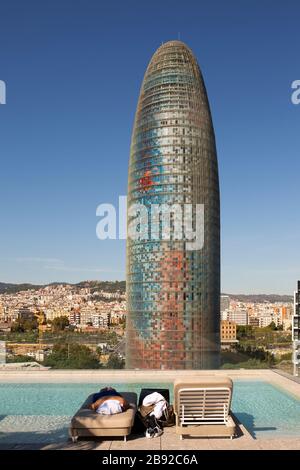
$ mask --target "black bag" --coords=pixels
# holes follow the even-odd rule
[[[149,413],[145,414],[145,413],[140,411],[142,407],[139,407],[135,416],[134,424],[132,432],[135,434],[145,433],[145,430],[153,429],[156,427],[161,427],[159,423],[159,420],[156,419],[154,415],[150,416],[151,411],[153,410],[154,406],[149,411]]]
[[[164,413],[160,420],[161,424],[162,422],[162,427],[170,427],[175,425],[175,416],[174,409],[173,405],[169,405],[168,403],[166,410],[164,410]]]
[[[169,405],[169,401],[170,397],[168,389],[154,389],[148,388],[146,389],[142,389],[140,394],[139,401],[139,405],[137,415],[139,422],[143,424],[144,428],[148,429],[156,426],[160,428],[172,426],[175,424],[175,418],[173,406]],[[161,418],[157,419],[153,416],[149,416],[153,410],[155,405],[151,405],[147,407],[142,405],[143,399],[148,395],[154,392],[159,392],[165,399],[167,403],[167,408],[165,409]]]

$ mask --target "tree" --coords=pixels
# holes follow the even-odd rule
[[[19,319],[18,321],[14,322],[11,327],[11,332],[14,333],[19,332],[17,333],[21,332],[24,332],[25,330],[24,331],[24,326],[20,321]]]
[[[103,351],[102,352],[102,348],[98,346],[96,349],[96,355],[97,353],[99,360],[101,356]]]
[[[114,353],[111,353],[109,357],[106,366],[109,369],[123,369],[125,366],[125,362],[123,358],[122,358],[118,355]]]
[[[292,359],[292,352],[289,352],[282,354],[279,359],[280,363],[282,361],[291,361]]]
[[[24,326],[24,330],[27,331],[32,331],[38,328],[38,323],[36,318],[32,319],[29,319],[25,320],[23,324]]]
[[[56,331],[61,331],[65,330],[65,328],[69,326],[69,320],[67,316],[59,316],[61,317],[54,318],[52,322],[52,327],[53,331],[58,332]]]
[[[26,332],[30,332],[37,329],[38,328],[38,324],[36,318],[28,319],[19,318],[16,322],[13,323],[11,328],[11,332],[18,332],[22,333]]]
[[[277,329],[276,325],[274,321],[272,321],[268,326],[269,329],[273,331],[276,331]]]
[[[253,336],[253,327],[250,325],[237,325],[237,339],[248,338],[252,338]]]
[[[59,369],[97,369],[101,367],[101,365],[95,353],[89,348],[87,346],[73,343],[74,344],[56,344],[53,348],[52,353],[44,360],[44,365]]]
[[[35,358],[25,355],[12,355],[7,358],[7,362],[10,363],[14,363],[31,362],[36,362]]]

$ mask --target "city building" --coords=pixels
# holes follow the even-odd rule
[[[80,307],[80,314],[81,324],[83,325],[92,324],[92,316],[95,312],[94,308],[91,308],[90,306]]]
[[[298,286],[297,290],[294,294],[294,313],[292,327],[292,337],[293,341],[300,341],[300,281],[298,281]]]
[[[287,306],[283,306],[283,308],[282,306],[280,310],[281,316],[282,323],[285,320],[289,320],[290,318],[290,310]]]
[[[108,314],[96,312],[92,314],[92,326],[96,328],[106,328],[108,325]]]
[[[18,318],[21,320],[32,320],[35,318],[34,313],[34,311],[28,307],[27,306],[23,306],[18,309]]]
[[[69,318],[69,314],[67,311],[55,308],[48,308],[44,310],[44,311],[47,321],[52,321],[56,318],[58,318],[62,316],[68,316]]]
[[[292,320],[290,319],[283,319],[282,322],[283,330],[286,331],[291,330],[292,328]]]
[[[237,336],[237,327],[236,323],[229,321],[225,320],[221,320],[221,332],[220,330],[221,336],[221,345],[223,349],[229,347],[234,344],[238,343]]]
[[[294,371],[294,375],[298,375],[298,370],[300,362],[300,281],[298,281],[297,290],[294,294],[294,314],[292,324],[292,330],[293,352],[293,359]]]
[[[71,325],[79,325],[81,322],[81,315],[79,311],[73,310],[72,310],[69,315],[69,321]]]
[[[274,321],[272,316],[260,316],[258,317],[259,323],[259,327],[262,328],[269,326],[273,321]],[[276,326],[277,326],[275,322],[274,322]]]
[[[148,66],[142,85],[135,118],[131,144],[128,184],[127,286],[126,368],[173,369],[195,369],[216,368],[219,363],[220,339],[220,214],[218,168],[214,132],[207,94],[201,72],[192,51],[181,41],[171,41],[162,45],[154,54]],[[204,207],[204,221],[203,226],[204,244],[191,242],[189,237],[197,224],[195,213]],[[132,226],[136,222],[131,210],[138,206],[141,212],[136,231],[132,237]],[[165,211],[169,211],[169,235],[163,228]],[[187,230],[187,219],[192,222]],[[158,205],[159,214],[154,212]],[[190,217],[185,217],[191,209]],[[196,236],[201,233],[197,228]]]
[[[249,316],[248,319],[248,325],[255,327],[259,327],[260,325],[259,318],[254,316]]]
[[[233,322],[237,324],[238,325],[247,325],[248,323],[248,312],[245,310],[230,310],[222,313],[222,320],[225,320]]]
[[[230,297],[227,295],[221,295],[220,304],[220,309],[221,313],[230,308]]]

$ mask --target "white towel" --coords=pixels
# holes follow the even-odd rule
[[[161,394],[157,392],[153,392],[145,397],[143,400],[142,404],[145,406],[155,405],[154,409],[153,410],[150,414],[150,416],[154,415],[156,419],[160,419],[162,416],[164,411],[167,407],[167,403],[165,399]]]
[[[120,403],[118,400],[110,399],[104,402],[98,407],[96,411],[98,414],[107,415],[111,415],[121,413],[123,411]]]

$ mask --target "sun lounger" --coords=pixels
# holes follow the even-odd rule
[[[174,383],[174,409],[176,417],[176,432],[182,440],[184,435],[189,435],[207,437],[229,437],[232,439],[235,433],[235,425],[230,410],[233,385],[231,379],[226,377],[210,377],[206,377],[192,378],[183,380],[177,379]]]
[[[130,403],[130,408],[124,412],[113,415],[101,415],[90,409],[88,407],[93,401],[93,394],[89,396],[73,417],[71,421],[70,432],[73,442],[75,442],[81,436],[120,436],[124,437],[124,441],[126,441],[126,437],[130,434],[133,425],[137,407],[136,405],[137,401],[137,394],[129,392],[122,392],[122,396]]]

